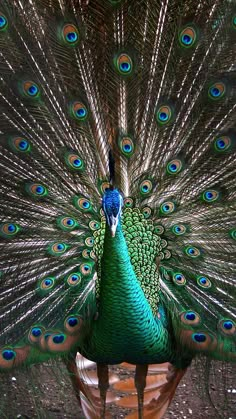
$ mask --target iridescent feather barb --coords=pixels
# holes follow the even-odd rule
[[[235,362],[235,241],[236,237],[235,214],[236,87],[235,70],[236,9],[233,2],[213,0],[168,1],[88,0],[14,1],[2,0],[0,4],[0,105],[2,117],[0,123],[0,250],[0,371],[4,372],[51,359],[64,358],[79,399],[82,391],[86,406],[96,403],[76,372],[75,359],[77,350],[98,365],[101,416],[105,417],[105,402],[109,381],[107,365],[126,362],[137,365],[135,376],[139,418],[163,416],[187,367],[197,355],[228,362]],[[155,399],[143,407],[148,364],[172,363],[168,378]]]

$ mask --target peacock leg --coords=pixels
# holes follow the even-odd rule
[[[144,390],[146,386],[146,378],[148,370],[148,364],[140,364],[136,365],[135,376],[135,386],[137,390],[138,402],[138,418],[141,419],[143,418],[143,410],[144,394]]]
[[[97,363],[97,364],[98,386],[100,391],[101,405],[101,418],[103,419],[105,418],[106,402],[106,397],[107,391],[109,387],[109,382],[108,365],[104,364]]]
[[[69,373],[70,378],[78,401],[80,406],[83,408],[82,402],[81,399],[81,394],[85,397],[89,404],[91,408],[91,409],[96,408],[97,403],[98,405],[98,401],[94,396],[87,385],[82,381],[79,375],[78,368],[76,362],[76,354],[74,353],[64,360],[65,364]]]

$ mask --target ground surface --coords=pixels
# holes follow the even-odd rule
[[[71,386],[70,381],[65,375],[63,371],[55,374],[51,372],[51,367],[36,366],[33,370],[33,375],[20,371],[10,374],[4,375],[0,382],[1,402],[0,419],[29,419],[33,418],[48,419],[81,419],[84,417],[79,407]],[[188,371],[185,377],[178,387],[176,395],[163,419],[170,419],[174,418],[183,419],[203,419],[210,418],[215,419],[219,417],[209,401],[203,387],[200,391],[198,388],[200,382],[199,375],[195,373],[200,367],[204,370],[203,366],[198,363]],[[214,363],[214,373],[210,380],[210,392],[214,401],[220,405],[223,412],[223,418],[232,419],[236,419],[236,370],[230,366],[226,366],[227,374],[223,373],[223,366],[219,363]],[[111,406],[110,410],[114,419],[123,418],[126,412]],[[40,376],[40,384],[35,383]],[[227,376],[226,382],[221,378]],[[227,390],[225,396],[223,388]],[[132,373],[128,372],[128,376]]]

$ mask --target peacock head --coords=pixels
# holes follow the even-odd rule
[[[106,218],[107,223],[110,229],[112,237],[114,237],[116,232],[117,226],[120,219],[122,207],[123,205],[123,198],[118,189],[107,189],[104,194],[102,200],[102,205]]]

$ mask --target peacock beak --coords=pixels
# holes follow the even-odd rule
[[[116,217],[112,215],[109,218],[109,224],[112,237],[115,237],[117,227],[118,223],[118,218],[119,220],[118,214]]]

